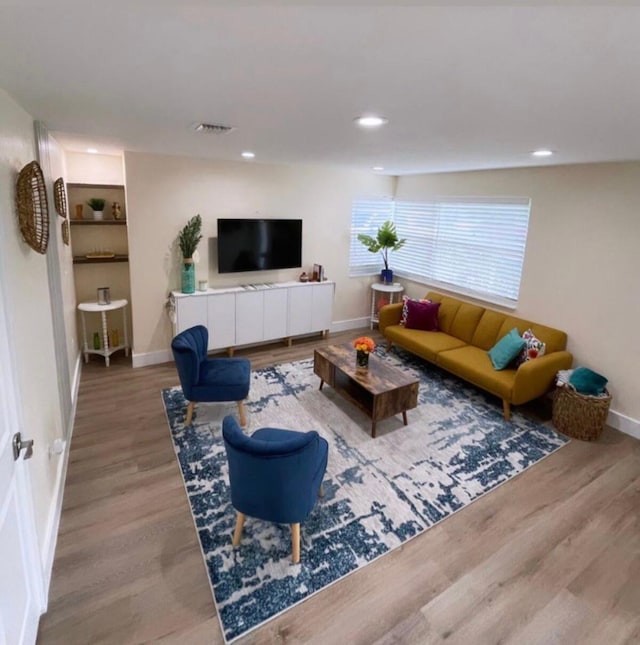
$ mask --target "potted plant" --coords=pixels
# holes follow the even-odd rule
[[[199,214],[189,220],[180,233],[178,239],[181,252],[183,257],[182,272],[182,293],[195,293],[195,270],[193,256],[202,237],[201,232],[201,228],[202,222]]]
[[[105,204],[105,199],[99,198],[92,198],[87,201],[87,203],[93,211],[93,219],[98,220],[103,220],[103,212]]]
[[[393,283],[393,271],[389,269],[388,258],[389,251],[398,251],[405,243],[407,239],[398,239],[398,237],[395,226],[391,221],[387,220],[380,227],[375,238],[365,234],[359,234],[358,239],[367,249],[370,252],[375,253],[380,252],[384,263],[384,268],[381,272],[380,277],[382,283],[389,284]]]

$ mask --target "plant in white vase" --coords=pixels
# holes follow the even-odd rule
[[[98,220],[102,220],[105,203],[105,199],[99,198],[92,198],[87,201],[87,203],[93,211],[93,219]]]

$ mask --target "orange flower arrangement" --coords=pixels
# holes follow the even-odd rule
[[[365,352],[367,354],[371,352],[375,349],[375,342],[369,337],[364,336],[358,338],[353,341],[353,345],[356,350]]]

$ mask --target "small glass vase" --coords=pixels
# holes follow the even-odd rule
[[[186,294],[191,294],[195,292],[195,266],[192,259],[184,259],[182,265],[182,292]]]
[[[364,371],[368,370],[369,364],[369,353],[362,350],[356,350],[356,371]]]

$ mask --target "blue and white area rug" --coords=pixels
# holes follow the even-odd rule
[[[420,378],[419,407],[408,412],[409,426],[402,425],[401,415],[377,423],[377,439],[370,438],[370,419],[327,386],[320,392],[311,359],[253,371],[248,406],[248,433],[265,426],[318,431],[329,443],[328,467],[324,483],[325,494],[301,528],[301,564],[291,564],[290,527],[247,518],[241,544],[236,550],[231,543],[236,514],[230,503],[226,457],[221,434],[222,417],[238,412],[235,404],[198,404],[192,426],[183,427],[186,404],[179,387],[163,390],[163,398],[177,455],[185,483],[225,638],[230,642],[412,538],[567,444],[568,438],[515,412],[510,423],[504,421],[500,404],[469,385],[416,358],[400,352],[401,360],[391,356],[385,358]]]

